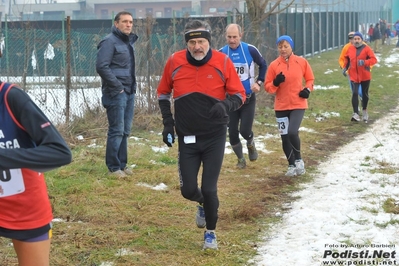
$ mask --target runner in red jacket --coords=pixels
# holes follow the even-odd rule
[[[354,37],[354,41],[353,45],[349,47],[347,52],[345,56],[345,61],[343,71],[343,75],[346,76],[346,72],[348,71],[349,76],[353,90],[352,91],[352,100],[353,114],[351,120],[354,121],[360,121],[358,106],[359,106],[358,93],[359,84],[361,85],[362,95],[362,101],[363,119],[367,124],[369,117],[367,110],[369,98],[369,89],[371,78],[371,67],[377,63],[377,59],[372,49],[367,45],[363,43],[363,35],[359,32],[355,32]]]
[[[228,118],[228,112],[236,110],[245,102],[246,96],[244,88],[231,60],[223,53],[210,49],[211,33],[209,24],[198,20],[194,20],[187,23],[185,27],[185,40],[187,44],[187,49],[176,52],[167,61],[157,92],[164,125],[163,140],[170,148],[174,142],[174,131],[175,125],[178,138],[179,157],[178,162],[181,193],[185,198],[199,203],[196,216],[196,223],[199,228],[205,228],[203,249],[218,249],[215,232],[218,215],[219,202],[217,192],[217,183],[224,156]],[[201,164],[203,168],[201,188],[198,187],[198,174]],[[173,94],[174,104],[174,119],[171,110],[171,100]]]

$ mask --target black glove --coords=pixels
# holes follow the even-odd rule
[[[224,103],[226,107],[226,111],[228,112],[232,112],[240,108],[243,103],[242,99],[240,96],[236,95],[230,95],[222,102]]]
[[[305,99],[309,98],[310,93],[310,89],[309,88],[305,88],[299,92],[299,97],[303,98],[307,98]]]
[[[172,147],[172,145],[175,141],[174,130],[174,126],[172,125],[165,125],[162,133],[163,137],[163,141],[168,147]]]
[[[159,100],[159,105],[161,110],[161,114],[162,114],[164,128],[162,133],[163,137],[163,141],[168,147],[172,147],[172,143],[174,143],[175,136],[174,135],[174,121],[173,116],[171,112],[171,105],[169,100]]]
[[[277,86],[281,85],[279,84],[285,81],[285,76],[281,71],[275,78],[273,81],[273,85],[277,87]]]
[[[223,118],[227,116],[227,112],[225,103],[222,101],[220,101],[213,105],[209,112],[210,116],[210,118]]]
[[[342,73],[346,78],[347,74],[347,68],[345,68],[342,70]]]

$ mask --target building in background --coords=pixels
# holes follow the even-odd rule
[[[213,16],[226,16],[229,12],[236,13],[246,13],[246,0],[0,0],[0,12],[1,20],[4,21],[6,14],[9,20],[59,20],[69,16],[74,20],[111,19],[118,11],[125,10],[131,12],[134,18],[138,19],[150,16],[156,18],[164,18],[198,16],[206,17]],[[380,1],[370,0],[295,0],[294,4],[286,12],[295,13],[325,11],[333,12],[350,11],[356,11],[367,16],[368,11],[373,13],[378,9],[381,13],[379,17],[395,21],[399,18],[399,0],[384,0]],[[370,17],[370,22],[377,22],[378,18]],[[283,0],[282,5],[291,1],[289,0]],[[270,4],[271,7],[274,0]]]
[[[122,9],[131,12],[134,18],[143,18],[150,16],[157,18],[165,18],[195,16],[222,16],[235,9],[243,11],[245,1],[233,0],[229,1],[221,0],[158,0],[116,0],[112,1],[108,0],[0,0],[0,11],[3,18],[6,13],[10,20],[58,20],[69,15],[73,19],[106,19],[111,18]]]
[[[398,19],[399,21],[399,0],[388,0],[391,1],[390,5],[392,9],[392,18],[391,22],[394,24]]]

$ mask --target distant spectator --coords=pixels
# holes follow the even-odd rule
[[[369,40],[370,44],[373,40],[373,31],[374,29],[373,24],[370,24],[368,31]]]
[[[397,22],[395,24],[396,35],[398,38],[398,40],[396,46],[398,49],[399,45],[399,20],[397,20]]]
[[[392,32],[390,26],[387,26],[386,31],[385,29],[386,43],[388,45],[392,44],[391,43]]]
[[[374,53],[379,53],[380,46],[381,40],[381,35],[380,27],[379,23],[376,23],[373,32],[373,47]]]
[[[386,31],[387,27],[386,20],[380,20],[380,24],[381,40],[381,45],[384,45],[385,44],[385,40],[387,36],[386,35]]]

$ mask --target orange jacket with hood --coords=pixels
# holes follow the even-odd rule
[[[338,61],[341,68],[342,70],[345,66],[345,57],[347,52],[349,48],[352,44],[353,43],[349,42],[342,48],[339,59]]]
[[[347,52],[349,48],[349,47],[353,45],[351,42],[348,42],[342,49],[340,55],[340,56],[338,61],[341,68],[341,69],[345,68],[345,57]],[[364,45],[368,45],[364,42],[363,43]]]
[[[314,76],[310,65],[307,60],[292,53],[288,58],[288,60],[280,56],[271,63],[268,69],[265,81],[265,90],[269,93],[276,94],[274,105],[274,109],[278,111],[300,109],[307,109],[308,107],[307,99],[299,97],[299,92],[305,88],[309,88],[310,91],[313,91],[314,83]],[[273,82],[274,78],[281,72],[285,75],[285,81],[278,86],[274,86]]]
[[[348,71],[349,76],[351,81],[354,82],[359,83],[363,81],[371,80],[371,67],[377,63],[377,59],[372,49],[367,45],[363,44],[359,47],[356,47],[353,45],[349,47],[345,57],[345,62],[344,66]],[[362,66],[359,65],[359,60],[364,60],[364,65]]]

